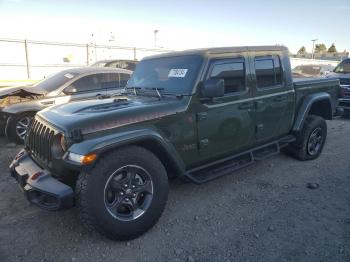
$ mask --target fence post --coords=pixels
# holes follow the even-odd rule
[[[26,64],[27,78],[30,79],[30,68],[29,63],[28,48],[28,44],[26,38],[24,41],[25,52]]]
[[[87,60],[86,63],[88,67],[89,65],[89,46],[90,45],[86,44],[86,56]]]
[[[134,59],[136,62],[137,58],[136,53],[136,48],[135,46],[133,52],[134,50]]]

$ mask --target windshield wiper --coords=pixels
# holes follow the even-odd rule
[[[144,88],[147,90],[155,90],[158,97],[160,100],[162,97],[162,95],[160,91],[163,90],[164,90],[164,88],[160,88],[154,87],[150,88],[152,87]]]
[[[138,94],[139,93],[135,90],[141,90],[141,87],[125,87],[125,90],[132,90],[134,95],[137,96]]]

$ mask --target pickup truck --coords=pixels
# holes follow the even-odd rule
[[[199,184],[203,183],[278,153],[283,149],[299,160],[312,160],[319,156],[325,143],[327,132],[325,119],[330,120],[337,111],[337,98],[339,91],[339,80],[327,79],[293,82],[287,48],[279,46],[264,46],[260,47],[236,47],[193,50],[169,53],[145,58],[138,64],[123,93],[105,99],[81,101],[52,107],[39,112],[32,123],[25,141],[25,148],[21,150],[10,165],[11,174],[23,189],[28,200],[43,209],[56,210],[77,206],[82,221],[88,229],[95,230],[112,239],[123,240],[136,238],[152,227],[160,217],[167,201],[169,178],[176,177]]]
[[[340,88],[341,86],[339,101],[339,106],[340,106],[344,109],[345,113],[349,114],[350,112],[350,59],[345,59],[337,65],[333,72],[326,76],[329,78],[338,78],[340,82]]]

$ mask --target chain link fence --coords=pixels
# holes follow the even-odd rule
[[[88,66],[99,60],[112,59],[118,59],[139,60],[146,56],[167,52],[172,50],[116,46],[108,45],[100,45],[92,43],[86,44],[55,42],[29,40],[11,39],[0,39],[0,80],[11,79],[41,79],[46,76],[55,72],[65,69],[77,67]]]

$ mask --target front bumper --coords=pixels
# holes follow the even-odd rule
[[[22,189],[28,201],[38,206],[43,209],[52,211],[66,209],[74,206],[74,193],[72,188],[56,179],[46,170],[38,166],[27,153],[24,149],[16,157],[11,164],[10,167],[11,176],[15,178]]]
[[[339,101],[339,106],[343,108],[346,111],[350,111],[350,98],[340,98]]]

